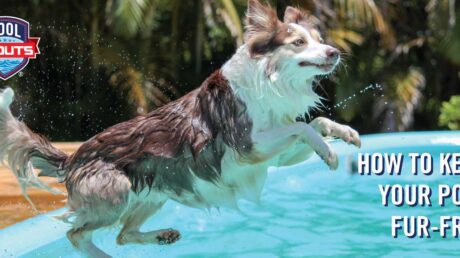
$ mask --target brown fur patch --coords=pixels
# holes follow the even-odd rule
[[[284,18],[284,23],[293,23],[298,24],[304,27],[310,27],[309,21],[306,14],[302,11],[296,8],[289,6],[288,6],[285,11]]]
[[[220,164],[225,151],[225,146],[229,146],[241,156],[248,155],[252,148],[250,133],[252,129],[252,123],[246,112],[246,107],[233,93],[227,81],[220,71],[216,71],[200,87],[181,98],[147,114],[116,125],[95,136],[83,144],[77,152],[68,159],[67,165],[71,173],[83,164],[99,159],[112,164],[125,172],[132,182],[132,188],[138,192],[147,187],[165,188],[179,193],[183,190],[193,192],[192,173],[201,178],[208,181],[214,181],[219,178],[221,171]]]
[[[288,7],[285,12],[284,17],[284,22],[279,21],[276,12],[271,6],[262,4],[256,0],[250,0],[247,13],[247,22],[245,38],[249,51],[250,56],[253,58],[259,58],[268,53],[273,51],[280,46],[291,43],[300,38],[304,38],[294,29],[289,27],[289,23],[294,23],[303,27],[309,31],[313,39],[317,41],[322,41],[319,33],[315,28],[309,17],[305,12],[293,7]]]
[[[247,41],[251,38],[257,34],[262,33],[271,33],[275,31],[280,23],[278,19],[276,11],[270,6],[262,5],[259,1],[255,0],[249,0],[248,8],[246,16],[246,28],[245,37]]]
[[[250,0],[249,2],[247,14],[246,29],[245,38],[251,57],[257,58],[275,49],[282,44],[283,40],[280,34],[288,30],[283,30],[284,25],[279,20],[276,11],[270,6],[262,5],[258,0]]]
[[[317,42],[322,41],[319,31],[316,28],[314,20],[312,16],[310,16],[305,12],[297,8],[292,7],[288,6],[285,11],[283,22],[287,24],[292,23],[293,23],[297,24],[305,28],[310,34],[314,40],[319,41]]]

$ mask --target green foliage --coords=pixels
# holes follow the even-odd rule
[[[333,119],[343,120],[357,128],[362,132],[387,131],[400,131],[412,129],[437,129],[437,123],[431,119],[438,116],[437,109],[433,109],[433,103],[438,103],[448,97],[445,93],[460,93],[458,58],[460,51],[460,18],[459,5],[451,0],[440,0],[420,1],[412,0],[396,2],[392,1],[357,0],[335,0],[315,1],[292,1],[308,9],[318,17],[327,37],[327,41],[339,47],[345,52],[343,69],[339,70],[333,83],[325,81],[327,94],[333,105],[354,95],[353,100],[332,111]],[[359,94],[363,88],[372,84],[380,84],[383,88],[382,92],[375,91]],[[366,110],[373,110],[371,116]]]
[[[441,45],[440,47],[443,54],[452,62],[457,65],[460,65],[460,22],[455,22],[451,29],[452,30],[449,30],[446,37],[441,41]],[[460,15],[460,11],[456,13],[457,21],[460,21],[459,17]]]
[[[132,1],[118,0],[113,1],[107,1],[107,9],[109,10],[108,17],[109,22],[113,22],[113,26],[116,33],[123,36],[128,37],[132,37],[136,35],[141,29],[149,29],[148,25],[152,18],[146,19],[149,15],[149,10],[152,6],[154,1],[152,0],[140,0]]]
[[[243,22],[247,0],[136,0],[66,1],[44,0],[5,0],[2,9],[3,14],[26,18],[31,24],[31,35],[41,37],[40,46],[42,54],[30,63],[22,75],[0,83],[0,87],[13,86],[20,98],[14,111],[34,130],[49,136],[54,140],[84,140],[111,125],[160,106],[194,89],[212,72],[223,64],[243,42]],[[311,116],[322,115],[340,121],[345,121],[361,132],[437,129],[440,104],[454,94],[460,95],[460,35],[460,5],[451,0],[409,0],[405,1],[345,0],[267,0],[282,13],[287,5],[299,6],[315,16],[327,43],[339,47],[343,52],[343,62],[334,76],[322,80],[319,92],[329,101],[328,107],[348,99],[345,104]],[[360,93],[367,85],[382,84],[382,90],[371,90]]]
[[[460,130],[460,96],[452,96],[450,100],[447,102],[443,102],[442,105],[441,109],[441,113],[439,117],[439,125],[447,127],[452,130]]]

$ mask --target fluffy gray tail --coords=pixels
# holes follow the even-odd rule
[[[68,155],[53,147],[47,139],[39,135],[34,133],[23,123],[17,120],[11,113],[9,108],[15,94],[11,88],[7,88],[0,92],[0,161],[11,169],[18,180],[23,194],[29,202],[35,208],[26,191],[27,187],[31,186],[49,191],[55,194],[61,194],[62,192],[49,186],[38,178],[34,172],[34,168],[41,170],[40,176],[62,177],[64,173],[62,166]]]

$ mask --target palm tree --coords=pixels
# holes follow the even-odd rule
[[[40,44],[43,54],[28,66],[22,78],[18,76],[6,82],[17,89],[27,105],[19,107],[23,118],[34,129],[55,139],[84,139],[110,125],[163,104],[195,88],[207,75],[228,59],[243,39],[243,19],[247,0],[142,0],[70,1],[60,2],[45,0],[26,1],[19,0],[4,6],[4,13],[30,19],[33,34],[43,37]],[[323,88],[333,104],[357,95],[339,108],[325,114],[347,122],[364,133],[379,130],[407,130],[414,121],[415,128],[437,128],[441,105],[453,95],[459,94],[460,37],[459,6],[455,0],[409,0],[405,1],[345,0],[270,0],[281,12],[288,4],[305,8],[318,18],[327,42],[335,44],[344,51],[344,61],[336,76],[323,81]],[[381,85],[381,91],[363,91],[364,87],[377,83]]]
[[[134,60],[131,60],[124,65],[122,60],[113,60],[109,64],[117,63],[118,68],[111,76],[110,82],[116,87],[128,92],[128,98],[132,103],[137,105],[139,110],[143,111],[147,110],[147,104],[146,97],[156,106],[160,106],[171,100],[163,93],[164,89],[158,88],[152,81],[147,79],[146,75],[152,72],[145,69],[149,66],[146,56],[148,56],[151,45],[152,32],[155,26],[155,21],[154,16],[169,6],[172,10],[172,45],[178,45],[177,36],[179,32],[178,21],[181,11],[188,11],[179,8],[180,2],[176,0],[171,1],[171,3],[157,0],[142,0],[136,1],[108,0],[106,4],[106,22],[113,30],[115,34],[130,39],[141,36],[141,45],[138,56],[142,57],[143,62],[137,68],[133,66]],[[215,28],[218,24],[216,16],[220,18],[222,24],[226,26],[235,40],[237,45],[242,44],[243,32],[239,16],[235,6],[232,0],[222,0],[218,1],[206,0],[200,0],[196,2],[197,9],[195,39],[195,72],[200,75],[203,56],[203,49],[210,39],[205,38],[204,28],[205,24],[210,29]],[[171,59],[171,69],[176,76],[177,73],[177,56],[173,55]],[[103,58],[112,58],[117,55],[106,49],[98,49],[99,53],[108,52]],[[173,94],[172,98],[177,97],[178,90],[171,86]],[[145,92],[148,88],[149,92]]]

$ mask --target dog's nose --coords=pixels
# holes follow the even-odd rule
[[[336,59],[338,58],[340,54],[339,50],[338,50],[335,48],[330,48],[326,50],[326,54],[328,58],[332,59]]]

